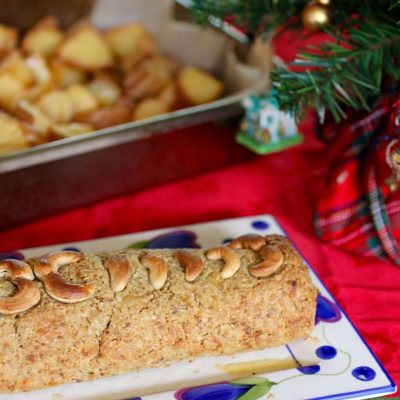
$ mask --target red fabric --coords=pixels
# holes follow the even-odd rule
[[[281,153],[257,158],[249,162],[216,171],[77,209],[0,232],[0,251],[67,241],[88,239],[144,230],[227,218],[267,213],[274,214],[334,295],[398,384],[400,379],[400,269],[389,262],[355,256],[321,243],[317,240],[312,224],[316,201],[326,188],[324,182],[326,150],[313,136],[313,120],[309,117],[301,128],[306,137],[305,144]],[[276,50],[293,54],[293,49],[299,42],[287,43],[287,36],[282,36]],[[207,127],[218,130],[217,126]]]

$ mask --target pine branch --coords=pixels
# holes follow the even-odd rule
[[[323,121],[326,111],[330,111],[337,121],[346,117],[346,107],[369,110],[371,104],[383,90],[384,81],[388,78],[395,82],[400,82],[400,0],[333,0],[329,11],[331,23],[323,28],[332,40],[316,48],[310,48],[299,55],[292,65],[297,68],[293,71],[283,68],[275,68],[272,73],[272,81],[277,93],[281,108],[292,111],[298,118],[305,107],[314,107]],[[292,28],[300,19],[301,12],[310,0],[192,0],[197,19],[204,23],[209,15],[241,25],[250,33],[257,35],[282,25],[286,28]]]
[[[355,26],[350,28],[345,36],[328,27],[324,30],[337,41],[325,43],[321,46],[302,53],[291,65],[301,67],[301,71],[289,71],[284,68],[277,68],[273,70],[272,75],[273,84],[276,89],[281,109],[289,110],[299,117],[305,107],[311,106],[316,109],[322,122],[327,109],[331,112],[336,121],[346,117],[345,108],[349,107],[359,109],[370,110],[371,99],[376,98],[382,91],[384,77],[389,77],[395,82],[400,82],[400,30],[395,21],[382,16],[378,19],[370,18],[353,22]]]
[[[310,0],[191,0],[191,6],[195,19],[202,24],[206,24],[209,16],[213,16],[223,20],[227,19],[231,22],[239,25],[245,29],[249,34],[259,34],[284,25],[291,27],[296,26],[291,24],[287,25],[287,21],[299,21],[301,13]],[[373,12],[375,10],[391,10],[394,17],[394,9],[400,5],[400,0],[333,0],[330,15],[333,26],[340,26],[353,15],[358,13],[362,10],[369,10]],[[400,10],[395,10],[397,15],[397,21],[400,21]]]
[[[286,23],[288,19],[298,15],[309,0],[250,0],[192,0],[192,8],[196,20],[200,23],[205,24],[209,15],[222,19],[222,21],[228,19],[233,23],[243,27],[249,34],[259,34],[263,32],[269,31],[275,27]]]

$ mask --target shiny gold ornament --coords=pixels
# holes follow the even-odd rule
[[[326,25],[329,21],[329,10],[330,0],[320,0],[316,1],[312,1],[307,4],[303,10],[302,15],[302,20],[304,27],[312,31],[318,31],[321,25]]]

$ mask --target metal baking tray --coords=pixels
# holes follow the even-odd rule
[[[179,110],[162,115],[44,144],[0,157],[0,185],[2,192],[0,199],[0,228],[2,228],[90,202],[155,185],[250,158],[251,154],[233,143],[233,136],[225,130],[221,136],[204,132],[200,135],[193,129],[182,128],[236,115],[241,111],[240,103],[249,93],[262,92],[268,85],[268,73],[272,59],[270,50],[264,45],[243,44],[247,40],[236,31],[235,38],[209,28],[205,30],[193,24],[172,20],[171,2],[167,0],[118,0],[114,2],[99,0],[91,18],[100,28],[132,21],[134,16],[156,35],[158,29],[164,29],[166,23],[173,27],[170,33],[161,33],[161,40],[170,41],[168,52],[179,60],[188,56],[185,52],[192,51],[190,64],[211,70],[228,84],[229,89],[222,98],[211,103]],[[220,157],[211,151],[209,155],[195,151],[199,142],[219,147]],[[222,49],[226,53],[223,58],[217,51]],[[173,44],[184,38],[186,42],[181,44]],[[137,12],[132,11],[133,6],[137,8]],[[192,39],[196,45],[187,42]],[[214,44],[207,47],[203,43]],[[191,154],[190,160],[185,154]],[[155,153],[161,156],[154,158]]]

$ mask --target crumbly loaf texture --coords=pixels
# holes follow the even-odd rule
[[[23,313],[0,317],[0,390],[4,392],[34,390],[64,383],[85,381],[151,367],[165,366],[177,361],[207,355],[229,354],[279,345],[308,336],[314,325],[317,292],[311,281],[309,273],[299,256],[286,239],[276,236],[266,238],[268,244],[279,247],[284,255],[284,263],[278,272],[267,278],[254,278],[248,272],[248,266],[261,261],[258,253],[251,250],[234,250],[241,256],[241,268],[232,278],[222,279],[219,272],[223,262],[206,260],[204,249],[194,250],[205,262],[205,268],[194,282],[184,280],[184,271],[173,256],[174,250],[132,250],[119,253],[85,254],[79,263],[67,265],[60,269],[63,276],[73,281],[94,283],[96,291],[92,298],[76,304],[61,304],[48,296],[39,282],[42,297],[38,305]],[[109,276],[103,262],[112,254],[121,254],[129,260],[131,275],[127,286],[121,293],[115,293],[110,289]],[[163,257],[168,263],[168,278],[162,290],[154,290],[148,280],[148,272],[139,261],[141,256],[148,253]],[[3,282],[0,288],[0,295],[10,295],[11,286]],[[36,259],[31,259],[27,262],[33,267]]]

